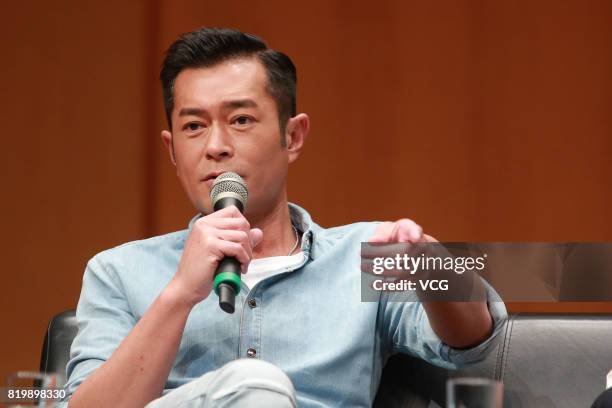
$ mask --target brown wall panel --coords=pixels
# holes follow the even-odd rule
[[[49,319],[54,313],[75,307],[86,261],[98,251],[146,235],[143,216],[145,176],[143,148],[143,131],[146,120],[144,97],[146,89],[143,79],[145,40],[145,9],[136,2],[123,3],[118,1],[81,3],[32,1],[2,4],[3,23],[0,28],[2,56],[2,91],[3,157],[0,161],[3,189],[1,212],[3,216],[2,252],[3,258],[0,317],[3,328],[0,343],[0,378],[17,369],[37,369],[44,332]]]
[[[478,171],[483,177],[483,188],[475,190],[480,202],[481,224],[476,231],[477,238],[515,240],[611,240],[612,220],[609,205],[612,194],[609,181],[612,169],[609,159],[612,148],[612,120],[610,114],[612,89],[609,73],[612,68],[612,55],[607,51],[612,44],[611,26],[612,4],[608,2],[573,2],[484,3],[481,33],[477,36],[482,42],[478,56],[481,76],[480,130],[474,147],[480,160]]]

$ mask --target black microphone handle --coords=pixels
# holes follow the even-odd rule
[[[222,310],[231,314],[235,312],[235,296],[240,290],[240,280],[241,266],[237,259],[233,257],[224,257],[220,262],[215,272],[214,279],[214,289],[219,298],[219,305]],[[214,211],[216,211],[234,205],[238,208],[241,213],[243,212],[243,205],[241,201],[233,197],[225,197],[216,201],[214,205]]]
[[[220,262],[215,273],[215,291],[217,292],[219,300],[219,305],[222,310],[230,314],[234,313],[235,309],[235,299],[236,295],[240,290],[240,281],[241,265],[237,259],[233,257],[224,257]]]
[[[227,196],[229,197],[225,197],[218,199],[214,204],[214,208],[212,210],[217,211],[230,206],[232,205],[236,206],[241,213],[243,212],[244,208],[242,202],[238,199],[234,197],[231,197]]]

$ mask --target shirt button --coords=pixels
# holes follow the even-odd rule
[[[250,308],[255,308],[256,306],[256,300],[254,298],[250,298],[248,301],[248,306],[249,304]]]
[[[256,350],[253,348],[249,348],[247,351],[247,356],[251,358],[257,357],[256,356]]]

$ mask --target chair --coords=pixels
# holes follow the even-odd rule
[[[78,331],[75,313],[75,310],[68,310],[54,316],[50,321],[45,334],[42,349],[40,365],[40,371],[47,373],[55,373],[64,379],[65,375],[65,369],[69,359],[70,346]]]

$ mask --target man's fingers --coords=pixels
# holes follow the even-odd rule
[[[395,224],[392,233],[392,241],[397,242],[417,242],[421,240],[423,233],[423,229],[417,224],[413,221],[408,219],[401,219],[394,223]]]
[[[251,246],[254,248],[255,247],[262,241],[263,237],[263,233],[261,229],[257,228],[252,228],[249,233],[251,242]]]
[[[389,242],[389,239],[394,226],[394,222],[384,222],[379,224],[371,238],[367,242]]]
[[[250,259],[252,256],[252,252],[250,234],[244,231],[240,230],[217,230],[217,237],[223,240],[234,242],[242,245]]]
[[[250,230],[250,225],[245,217],[239,218],[231,218],[225,217],[223,218],[216,218],[207,220],[207,224],[221,230],[227,230],[225,229],[248,231]]]
[[[224,257],[234,257],[240,262],[241,266],[242,273],[245,273],[247,269],[251,259],[245,248],[239,243],[218,239],[217,247]]]
[[[238,244],[243,248],[243,251],[239,251],[237,256],[223,252],[228,249],[233,252],[234,246],[228,246],[224,245],[219,247],[222,252],[227,256],[236,256],[237,258],[243,266],[243,273],[246,271],[248,264],[252,258],[252,248],[258,245],[261,241],[263,237],[263,232],[258,228],[254,228],[247,232],[240,230],[218,230],[216,235],[219,240],[222,241]],[[245,257],[241,257],[243,252],[244,252]]]
[[[207,215],[205,218],[220,218],[224,217],[239,218],[244,216],[242,214],[235,205],[231,205],[220,210],[212,212],[212,213]]]
[[[377,227],[373,236],[367,241],[372,243],[383,242],[416,242],[420,241],[423,235],[423,228],[410,219],[401,219],[395,222],[383,222]]]

